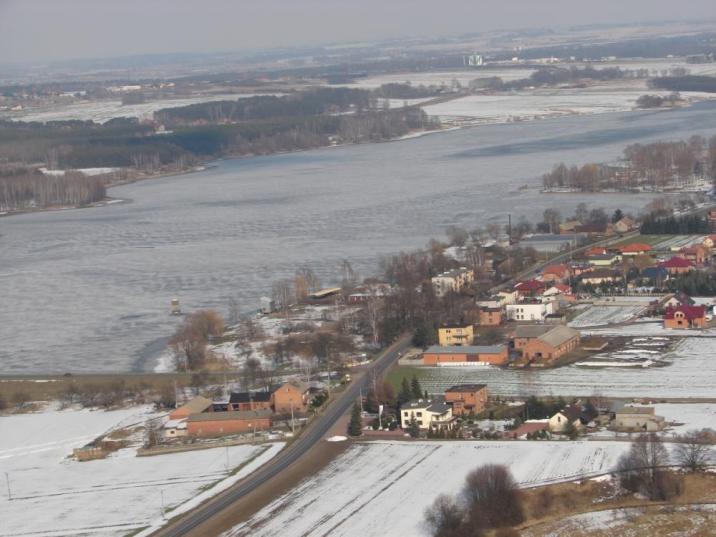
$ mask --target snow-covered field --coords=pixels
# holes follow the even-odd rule
[[[620,305],[610,306],[593,305],[581,313],[568,324],[575,328],[581,328],[593,326],[600,326],[610,324],[621,323],[632,319],[645,309],[645,305]]]
[[[445,124],[474,124],[503,123],[563,116],[621,112],[635,109],[637,98],[646,93],[665,96],[671,92],[651,90],[647,88],[645,80],[622,81],[618,84],[601,84],[583,88],[557,88],[529,90],[493,95],[472,95],[437,104],[422,107],[428,115],[439,117]],[[714,94],[698,92],[682,92],[682,96],[688,103],[716,98]]]
[[[31,121],[42,122],[66,120],[91,120],[99,123],[103,123],[113,118],[120,117],[135,117],[142,118],[151,117],[155,111],[166,108],[185,106],[205,102],[228,100],[234,100],[255,96],[255,94],[219,94],[185,98],[157,100],[139,104],[123,105],[120,100],[102,101],[91,101],[66,105],[60,105],[49,108],[41,108],[9,114],[3,114],[3,118],[19,121]]]
[[[224,537],[285,535],[289,537],[337,536],[352,537],[379,537],[386,536],[417,537],[427,535],[421,523],[424,511],[440,493],[458,494],[468,472],[482,464],[493,463],[508,465],[519,484],[524,487],[574,479],[609,472],[629,445],[625,442],[454,442],[377,442],[356,444],[318,474],[308,479],[257,513],[247,522],[232,529]]]
[[[716,337],[687,337],[672,349],[650,359],[661,362],[662,367],[615,367],[591,368],[574,365],[544,370],[513,370],[494,367],[468,368],[420,368],[419,373],[421,385],[431,393],[441,393],[451,385],[465,383],[485,383],[492,394],[523,397],[533,395],[592,396],[596,394],[613,397],[690,398],[713,398],[716,384]]]
[[[57,411],[0,417],[0,471],[8,473],[12,497],[9,502],[4,486],[0,504],[0,536],[57,536],[78,535],[95,536],[124,535],[139,528],[162,525],[162,501],[170,514],[176,514],[197,502],[193,499],[203,487],[219,481],[215,487],[202,493],[207,496],[217,493],[221,487],[235,481],[275,454],[283,446],[279,443],[268,446],[239,446],[148,457],[135,457],[136,448],[123,449],[106,459],[86,462],[77,462],[69,458],[73,448],[81,446],[111,429],[143,424],[146,419],[154,415],[148,407],[114,411]],[[250,460],[237,474],[229,477],[231,470]]]

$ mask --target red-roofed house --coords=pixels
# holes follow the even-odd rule
[[[619,249],[623,255],[628,256],[632,256],[643,255],[651,252],[652,248],[650,245],[642,243],[631,243],[619,247]]]
[[[549,265],[543,269],[542,280],[545,282],[559,282],[564,280],[568,278],[570,274],[569,267],[564,264],[556,264],[552,265]]]
[[[601,255],[605,255],[609,252],[606,248],[602,247],[591,247],[585,251],[585,255],[588,257]]]
[[[533,296],[537,294],[541,294],[545,288],[545,284],[544,282],[532,279],[518,282],[513,288],[522,296]]]
[[[693,263],[682,257],[675,256],[668,260],[657,265],[664,268],[671,274],[679,274],[688,272],[694,269]]]
[[[695,246],[685,247],[680,250],[681,256],[698,266],[704,264],[706,260],[706,256],[707,252],[703,246],[699,245],[693,245]]]
[[[703,328],[706,322],[705,315],[705,306],[697,306],[679,305],[681,306],[667,308],[664,317],[664,327],[668,329]]]

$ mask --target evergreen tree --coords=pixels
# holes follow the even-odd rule
[[[411,381],[410,388],[411,386],[411,392],[412,398],[417,399],[421,399],[423,396],[423,391],[418,380],[416,375],[413,375]]]
[[[412,398],[412,393],[411,388],[409,382],[405,376],[401,383],[401,387],[398,398],[398,403],[401,405],[411,400]]]
[[[410,421],[409,428],[409,433],[412,438],[418,438],[420,434],[420,430],[417,422],[413,416]]]
[[[360,405],[356,402],[353,407],[349,424],[348,429],[348,435],[355,437],[361,436],[362,432],[362,424],[361,409]]]

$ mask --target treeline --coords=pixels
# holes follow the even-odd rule
[[[101,200],[106,197],[106,191],[103,179],[99,177],[88,177],[80,173],[68,173],[61,176],[45,175],[38,171],[34,173],[26,173],[18,175],[0,176],[0,211],[14,211],[37,207],[68,206],[84,206]]]
[[[674,76],[654,78],[649,83],[650,87],[657,89],[662,89],[675,92],[686,91],[708,92],[711,93],[716,92],[716,77],[699,75],[688,75],[684,76]]]
[[[664,106],[671,106],[683,100],[677,91],[665,97],[657,95],[646,94],[639,97],[636,102],[637,107],[642,108],[658,108]]]
[[[432,97],[438,95],[444,91],[444,87],[432,85],[428,86],[422,85],[416,85],[401,83],[390,83],[382,85],[373,91],[373,95],[383,98],[406,99],[414,99]]]
[[[563,163],[556,165],[552,171],[542,176],[543,185],[545,189],[565,188],[587,192],[595,192],[609,189],[624,190],[634,189],[641,186],[648,186],[652,188],[663,188],[677,180],[681,180],[694,176],[701,177],[708,174],[712,179],[716,177],[716,135],[708,141],[700,136],[693,136],[688,141],[668,142],[658,142],[644,145],[640,144],[633,144],[626,147],[623,153],[623,165],[616,166],[590,163],[580,167],[574,166],[568,167]]]
[[[674,235],[679,234],[683,235],[688,234],[705,234],[710,232],[708,221],[705,217],[697,215],[687,215],[678,217],[674,216],[664,217],[659,217],[649,214],[644,217],[640,230],[640,234],[653,234],[657,235],[664,234]]]
[[[155,119],[169,127],[180,125],[192,124],[197,122],[220,123],[288,117],[314,116],[326,113],[341,113],[352,109],[360,111],[371,108],[373,96],[370,91],[350,88],[318,88],[314,90],[282,96],[258,96],[230,101],[207,102],[159,110],[154,115]]]

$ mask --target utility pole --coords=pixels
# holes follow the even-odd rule
[[[8,494],[8,499],[9,501],[12,500],[11,490],[10,485],[9,476],[8,472],[5,472],[6,481]]]
[[[230,467],[229,462],[229,453],[228,446],[225,447],[226,465],[226,469],[228,473]]]
[[[161,502],[161,509],[162,519],[165,520],[166,520],[166,513],[165,515],[166,509],[165,511],[164,497],[163,490],[160,490]]]
[[[295,430],[294,413],[293,403],[291,400],[291,424],[292,434],[295,434]]]

